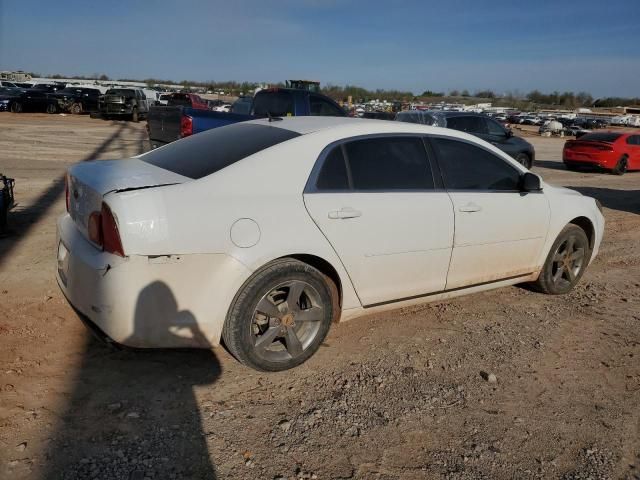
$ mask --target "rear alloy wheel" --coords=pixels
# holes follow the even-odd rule
[[[11,102],[10,111],[13,113],[21,113],[23,109],[22,106],[23,105],[19,102],[13,102],[12,104]]]
[[[628,166],[628,160],[626,156],[622,156],[619,160],[616,165],[612,170],[611,173],[615,175],[622,175],[627,172]]]
[[[577,284],[588,265],[591,253],[587,236],[583,229],[576,225],[570,223],[562,231],[554,243],[549,254],[538,279],[534,285],[540,291],[550,294],[563,294],[568,292]]]
[[[83,110],[82,108],[82,104],[75,102],[77,103],[73,103],[70,108],[70,112],[73,114],[81,114]]]
[[[524,153],[521,153],[516,156],[515,160],[519,163],[521,164],[528,169],[531,169],[532,165],[531,159],[528,155]]]
[[[49,103],[48,105],[47,103],[46,112],[49,114],[53,114],[57,113],[57,106],[53,103]]]
[[[304,362],[315,353],[326,336],[336,313],[337,291],[333,282],[315,268],[293,259],[284,259],[275,262],[259,271],[248,281],[238,294],[231,307],[223,329],[223,339],[228,350],[242,363],[255,369],[265,371],[279,371],[292,368]]]

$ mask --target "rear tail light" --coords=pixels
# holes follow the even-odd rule
[[[87,228],[89,239],[95,244],[103,249],[103,251],[124,257],[124,253],[116,221],[110,209],[107,204],[102,202],[101,212],[93,211],[89,217]]]
[[[193,134],[193,118],[187,115],[183,115],[181,118],[180,127],[180,134],[181,138],[187,137]]]

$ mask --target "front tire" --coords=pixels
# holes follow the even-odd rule
[[[48,103],[46,109],[46,113],[50,114],[54,114],[57,113],[57,106],[54,104],[52,103]]]
[[[223,329],[223,340],[230,353],[243,364],[260,371],[283,371],[302,364],[314,354],[324,340],[337,313],[337,289],[330,279],[312,266],[290,258],[285,258],[271,263],[254,274],[239,291],[230,308]]]
[[[612,170],[611,173],[615,175],[622,175],[627,172],[628,166],[628,160],[626,156],[622,156],[619,160],[616,165]]]
[[[527,169],[531,169],[532,165],[532,162],[530,158],[527,154],[523,153],[519,153],[516,157],[515,160],[519,163],[526,167]]]
[[[14,102],[11,104],[10,111],[13,113],[21,113],[23,109],[22,104],[19,102]]]
[[[538,279],[534,284],[535,288],[544,293],[556,295],[568,293],[580,280],[589,262],[591,255],[588,238],[584,230],[576,225],[570,223],[560,233],[552,247]]]
[[[73,103],[70,108],[70,112],[73,114],[81,114],[83,110],[82,105],[81,103],[75,102],[77,103]]]

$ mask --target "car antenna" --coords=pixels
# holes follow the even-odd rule
[[[272,116],[268,110],[267,111],[268,121],[271,122],[275,121],[279,121],[284,120],[280,117],[275,116],[277,117]]]

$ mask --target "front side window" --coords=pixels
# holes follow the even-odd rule
[[[640,136],[636,135],[633,135],[628,137],[626,143],[630,145],[633,145],[640,146]]]
[[[354,190],[399,190],[430,189],[434,188],[433,178],[422,139],[418,137],[380,137],[353,141],[346,144],[345,149]]]
[[[487,126],[487,130],[490,135],[497,136],[505,136],[505,129],[497,122],[491,119],[486,118],[485,121]]]
[[[472,133],[486,133],[486,128],[485,123],[483,118],[478,116],[456,116],[447,118],[447,127],[453,129],[465,132]]]
[[[344,116],[344,111],[335,105],[331,103],[325,99],[319,96],[315,95],[310,95],[309,99],[310,105],[310,114],[313,116]]]
[[[450,190],[508,191],[514,191],[519,190],[520,172],[498,156],[479,147],[462,141],[438,137],[430,139],[436,152],[446,188]]]

